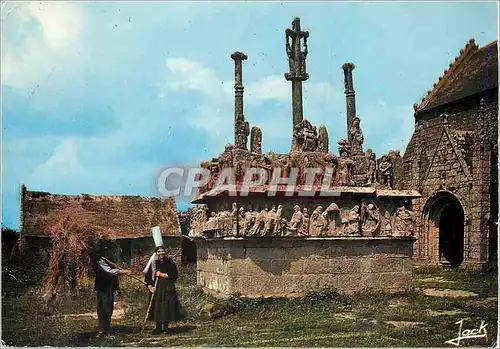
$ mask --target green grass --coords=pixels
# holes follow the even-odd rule
[[[444,342],[455,337],[458,329],[456,321],[466,318],[465,326],[469,329],[477,318],[488,322],[488,341],[481,339],[465,341],[464,345],[490,346],[496,340],[497,316],[497,274],[483,274],[479,279],[477,274],[464,271],[446,271],[434,269],[417,269],[415,275],[422,289],[428,288],[465,290],[479,293],[478,302],[471,298],[454,298],[425,296],[421,290],[405,294],[391,295],[378,292],[345,296],[327,290],[308,295],[299,299],[231,299],[236,311],[233,315],[206,321],[197,316],[205,304],[217,301],[196,288],[196,277],[194,268],[181,267],[181,277],[176,284],[183,305],[190,315],[184,322],[173,324],[173,333],[157,336],[150,335],[153,324],[149,323],[143,336],[140,331],[150,296],[141,284],[129,278],[123,278],[118,300],[127,305],[125,316],[112,324],[118,332],[111,338],[95,339],[96,320],[89,318],[74,318],[61,316],[61,314],[95,312],[95,296],[91,289],[63,305],[57,311],[58,316],[49,316],[43,312],[39,304],[40,291],[34,286],[24,293],[2,298],[2,338],[8,345],[65,346],[162,346],[261,347],[265,346],[310,347],[437,347],[448,346]],[[387,321],[419,322],[413,326],[394,327]],[[447,311],[461,312],[457,314],[438,313]]]

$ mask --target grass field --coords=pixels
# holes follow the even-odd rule
[[[197,315],[206,304],[218,301],[197,290],[195,268],[181,267],[182,276],[177,285],[182,304],[190,315],[184,322],[172,324],[171,334],[151,335],[153,323],[149,323],[144,334],[139,333],[148,304],[149,294],[142,285],[131,279],[123,279],[113,322],[114,334],[107,338],[96,338],[95,295],[90,291],[80,294],[50,313],[43,310],[40,304],[39,288],[33,284],[2,298],[2,339],[7,345],[22,346],[168,346],[212,346],[267,347],[271,346],[302,347],[435,347],[452,346],[444,342],[457,337],[458,328],[457,321],[464,319],[463,329],[479,327],[481,319],[487,323],[487,338],[462,340],[461,346],[493,346],[497,337],[497,274],[479,274],[471,272],[433,269],[415,269],[415,275],[421,289],[410,294],[390,295],[379,293],[342,296],[332,292],[320,292],[298,299],[233,299],[231,303],[235,310],[234,314],[207,320]]]

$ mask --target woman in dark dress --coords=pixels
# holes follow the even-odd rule
[[[174,283],[178,277],[178,272],[176,264],[170,257],[166,256],[164,247],[156,247],[156,256],[151,262],[147,268],[145,281],[150,289],[154,294],[153,307],[149,314],[150,320],[155,320],[156,327],[152,334],[157,334],[168,331],[168,326],[169,322],[181,320],[183,318],[183,314]],[[156,283],[156,289],[153,287]]]

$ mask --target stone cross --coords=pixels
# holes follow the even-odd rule
[[[355,96],[355,92],[353,86],[353,77],[352,72],[356,66],[352,63],[348,62],[343,64],[342,68],[344,71],[344,79],[346,100],[347,116],[347,128],[348,142],[352,143],[351,128],[353,121],[356,116]]]
[[[247,150],[247,139],[250,132],[248,122],[246,122],[244,117],[243,110],[243,98],[244,88],[242,82],[242,62],[248,58],[244,53],[240,52],[234,52],[231,56],[235,63],[235,76],[234,78],[235,82],[234,86],[235,94],[234,121],[234,148]]]
[[[292,133],[298,123],[299,124],[303,119],[302,83],[302,81],[308,80],[309,76],[306,70],[306,58],[308,53],[307,42],[309,35],[309,31],[301,31],[300,24],[300,18],[296,17],[292,22],[292,29],[286,29],[286,51],[289,63],[289,72],[285,73],[285,79],[292,82],[292,112],[293,118]],[[303,39],[304,47],[304,51],[301,50],[301,39]],[[292,144],[292,150],[296,150],[294,144]]]

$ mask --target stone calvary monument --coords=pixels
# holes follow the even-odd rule
[[[191,203],[198,204],[192,211],[190,234],[197,243],[197,283],[207,292],[222,295],[237,294],[250,297],[267,296],[292,296],[326,288],[333,288],[346,293],[372,289],[399,291],[412,288],[412,261],[415,217],[412,211],[411,200],[421,196],[416,190],[397,190],[397,175],[402,162],[398,151],[392,151],[378,158],[371,150],[364,152],[360,117],[356,116],[353,77],[354,63],[343,64],[347,112],[347,136],[338,141],[338,156],[330,152],[328,133],[325,126],[316,127],[303,116],[302,83],[309,79],[306,67],[308,32],[301,29],[299,17],[292,21],[292,28],[285,31],[289,71],[285,75],[285,79],[292,82],[292,143],[289,154],[263,154],[262,149],[262,132],[258,126],[251,127],[243,112],[242,64],[248,57],[239,51],[230,55],[235,64],[234,144],[228,144],[220,156],[200,165],[211,172],[210,179]],[[222,178],[225,169],[231,169],[234,176],[235,191],[226,190]]]

